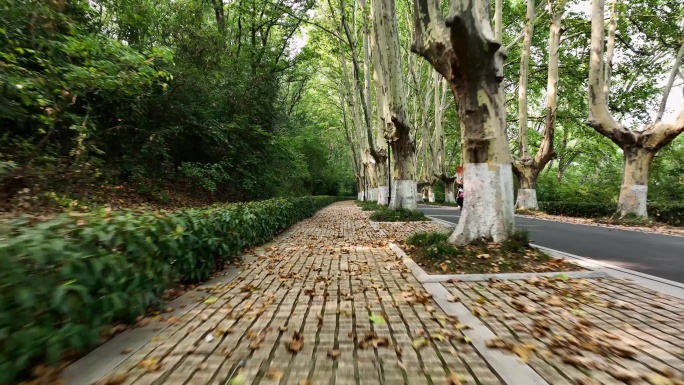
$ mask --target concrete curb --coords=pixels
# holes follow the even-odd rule
[[[436,218],[432,216],[426,215],[429,218],[434,222],[448,227],[451,228],[455,228],[456,225],[451,222],[450,222]]]
[[[153,338],[159,335],[166,329],[172,326],[170,323],[157,321],[141,327],[129,329],[116,336],[95,349],[67,367],[63,372],[62,377],[67,385],[90,385],[98,381],[114,370],[127,359],[133,355]],[[202,304],[197,302],[197,296],[200,292],[193,290],[187,292],[169,303],[168,306],[174,308],[174,311],[165,315],[179,318]],[[236,278],[240,274],[241,268],[231,264],[227,269],[227,274],[202,283],[201,286],[224,285]],[[254,261],[264,254],[265,248],[270,245],[266,244],[256,248],[257,257],[250,255],[242,255],[245,265]],[[130,353],[122,354],[123,349],[130,349]]]
[[[684,284],[632,270],[623,268],[607,263],[545,247],[537,245],[532,246],[537,248],[554,256],[574,260],[583,267],[596,270],[600,269],[610,277],[628,279],[639,285],[677,298],[684,299]]]
[[[450,303],[447,299],[450,295],[448,291],[439,283],[427,283],[422,286],[434,297],[432,297],[447,315],[457,317],[459,321],[470,326],[473,329],[466,329],[462,331],[470,340],[473,346],[502,380],[508,385],[547,385],[548,383],[535,371],[529,366],[520,362],[517,356],[507,355],[497,349],[491,349],[486,347],[486,341],[493,339],[497,336],[491,330],[468,310],[462,303]]]
[[[390,243],[389,246],[397,255],[403,259],[404,263],[411,271],[418,281],[422,283],[434,283],[450,281],[476,282],[481,281],[487,281],[491,278],[503,280],[513,280],[528,279],[534,276],[539,277],[554,276],[562,273],[560,272],[528,273],[510,273],[488,274],[473,274],[451,275],[431,275],[424,271],[417,263],[407,256],[405,252],[396,244]],[[593,268],[592,271],[576,272],[562,272],[570,278],[607,278],[611,276],[604,271]]]

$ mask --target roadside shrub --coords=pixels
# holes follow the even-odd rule
[[[608,216],[612,215],[616,210],[617,205],[613,203],[577,202],[562,202],[544,201],[539,203],[540,210],[551,215],[559,215],[575,217],[579,217],[594,218]]]
[[[674,226],[684,226],[684,204],[653,204],[648,206],[648,213],[651,218],[658,222],[665,223]]]
[[[128,211],[64,214],[45,222],[33,223],[27,218],[16,219],[0,225],[0,383],[11,383],[34,363],[44,360],[54,364],[66,354],[83,351],[96,344],[104,327],[120,322],[130,322],[153,306],[161,306],[160,296],[174,281],[195,282],[206,280],[211,274],[241,253],[244,248],[261,243],[273,237],[276,233],[313,214],[321,208],[343,198],[329,197],[305,197],[223,205],[169,212],[152,212]]]
[[[543,201],[539,203],[540,210],[549,214],[576,217],[593,218],[610,217],[615,214],[618,205],[614,203],[578,202],[561,202]],[[657,222],[668,224],[674,226],[684,226],[684,204],[667,204],[655,203],[648,205],[648,211],[649,217]],[[625,224],[646,224],[629,219]]]
[[[376,203],[378,202],[370,201],[357,201],[357,206],[361,208],[362,211],[372,211],[377,210],[381,208],[382,207]]]
[[[417,210],[399,209],[391,209],[384,207],[380,207],[378,210],[374,211],[370,218],[370,219],[374,221],[385,222],[396,222],[419,221],[428,221],[429,219],[421,212]]]

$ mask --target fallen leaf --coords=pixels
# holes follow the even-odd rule
[[[375,324],[385,324],[386,322],[383,316],[381,315],[373,314],[368,318]]]
[[[292,340],[286,344],[287,349],[294,353],[295,353],[299,352],[302,348],[303,347],[304,339],[297,331],[293,335]]]
[[[450,373],[447,379],[447,385],[460,385],[462,384],[461,379],[462,376],[459,375],[455,373]]]
[[[450,297],[447,297],[447,301],[450,302],[459,302],[462,300],[458,297],[452,296],[448,296]]]
[[[266,373],[266,378],[277,381],[280,381],[284,375],[284,373],[282,371],[274,369],[269,369]]]
[[[428,345],[429,343],[427,339],[423,337],[421,337],[413,339],[412,344],[412,345],[415,349],[419,349]]]
[[[288,327],[285,325],[283,325],[279,327],[279,331],[283,332],[286,331],[287,331]]]
[[[124,348],[121,352],[121,354],[128,354],[132,352],[132,348]]]
[[[219,298],[217,297],[211,296],[213,297],[209,297],[203,302],[206,304],[212,304],[216,302]]]
[[[334,359],[338,358],[341,354],[341,353],[339,350],[335,349],[336,350],[332,350],[327,353],[327,356]]]
[[[675,383],[670,379],[659,374],[648,374],[643,377],[645,381],[652,385],[675,385]]]
[[[618,366],[612,365],[607,371],[610,375],[619,380],[628,383],[639,380],[642,376],[638,373]]]

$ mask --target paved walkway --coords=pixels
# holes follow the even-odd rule
[[[123,348],[122,353],[130,356],[106,375],[105,384],[226,384],[228,376],[243,361],[244,367],[236,384],[458,384],[501,384],[499,380],[462,334],[458,320],[443,313],[424,291],[421,285],[387,246],[388,238],[399,238],[418,228],[429,229],[438,227],[432,223],[387,226],[392,234],[381,238],[368,221],[368,213],[360,211],[353,202],[341,202],[326,208],[313,217],[298,224],[265,247],[263,256],[244,268],[237,277],[226,284],[208,285],[185,295],[185,316],[171,315],[138,329],[164,329],[137,349]],[[72,368],[67,377],[67,383],[77,383],[88,375],[89,367],[97,369],[99,363],[91,357],[88,367]]]
[[[445,230],[439,225],[429,222],[372,224],[354,202],[341,202],[327,207],[258,250],[253,261],[180,297],[159,317],[144,320],[141,326],[127,330],[65,371],[66,385],[89,385],[101,378],[100,385],[145,384],[202,385],[292,384],[303,385],[388,384],[507,385],[567,384],[684,384],[684,300],[660,294],[624,280],[608,278],[534,277],[526,280],[512,275],[505,280],[484,277],[480,282],[419,282],[388,244],[403,240],[414,231]],[[227,379],[240,367],[239,376],[231,382]]]

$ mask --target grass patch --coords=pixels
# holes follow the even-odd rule
[[[480,274],[526,272],[546,272],[582,270],[578,266],[550,256],[530,246],[527,232],[520,231],[515,233],[506,241],[500,244],[481,242],[466,246],[457,246],[448,242],[449,234],[433,232],[413,234],[406,242],[405,249],[415,261],[431,274]]]
[[[648,217],[644,217],[631,213],[622,218],[619,217],[619,213],[617,213],[612,216],[605,218],[599,218],[594,221],[605,224],[627,226],[633,226],[652,227],[657,225],[657,223]]]
[[[458,205],[457,203],[447,202],[421,202],[421,204],[429,205],[434,206],[439,206],[454,207],[458,207]]]
[[[381,208],[382,207],[376,203],[378,202],[368,201],[357,201],[357,206],[361,208],[362,211],[373,211],[377,210]]]
[[[391,209],[384,207],[379,207],[370,217],[371,220],[381,222],[400,222],[423,221],[429,221],[429,219],[421,212],[417,210],[397,209]]]

